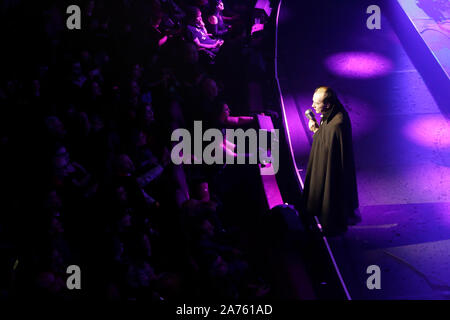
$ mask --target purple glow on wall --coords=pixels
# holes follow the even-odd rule
[[[404,127],[403,131],[406,137],[418,144],[428,147],[445,148],[450,146],[450,121],[445,119],[442,115],[438,114],[432,115],[427,115],[413,121],[408,124]]]
[[[372,52],[343,52],[332,55],[325,60],[325,64],[330,72],[336,75],[347,78],[370,78],[383,76],[391,72],[393,68],[393,63],[387,58],[379,54]]]

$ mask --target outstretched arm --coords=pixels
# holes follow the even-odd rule
[[[194,42],[199,48],[210,49],[216,48],[219,44],[219,42],[221,46],[221,43],[218,39],[215,43],[216,44],[204,44],[200,43],[199,39],[195,37]]]
[[[239,126],[248,124],[253,122],[254,120],[254,118],[253,117],[245,116],[234,117],[232,116],[228,116],[224,118],[224,124],[234,126]]]

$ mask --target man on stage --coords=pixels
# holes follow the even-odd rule
[[[352,140],[352,132],[350,120],[348,115],[333,89],[323,86],[316,89],[313,98],[313,107],[317,113],[322,114],[320,124],[314,119],[309,121],[309,129],[314,132],[313,141],[308,164],[302,201],[304,212],[310,217],[317,216],[326,235],[331,236],[341,235],[346,232],[348,225],[353,225],[360,221],[360,216],[357,212],[359,208]]]

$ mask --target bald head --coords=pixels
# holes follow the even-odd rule
[[[313,102],[312,107],[315,109],[316,113],[322,113],[328,110],[334,106],[335,105],[339,103],[336,93],[329,87],[325,86],[321,86],[316,89],[315,90],[313,97]]]

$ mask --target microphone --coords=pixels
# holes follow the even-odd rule
[[[308,119],[313,121],[317,123],[317,121],[313,112],[311,109],[308,109],[305,111],[305,115]]]
[[[305,112],[305,116],[310,120],[314,122],[318,129],[319,125],[312,110],[311,109],[307,109]],[[317,129],[312,131],[315,133],[317,130]]]

